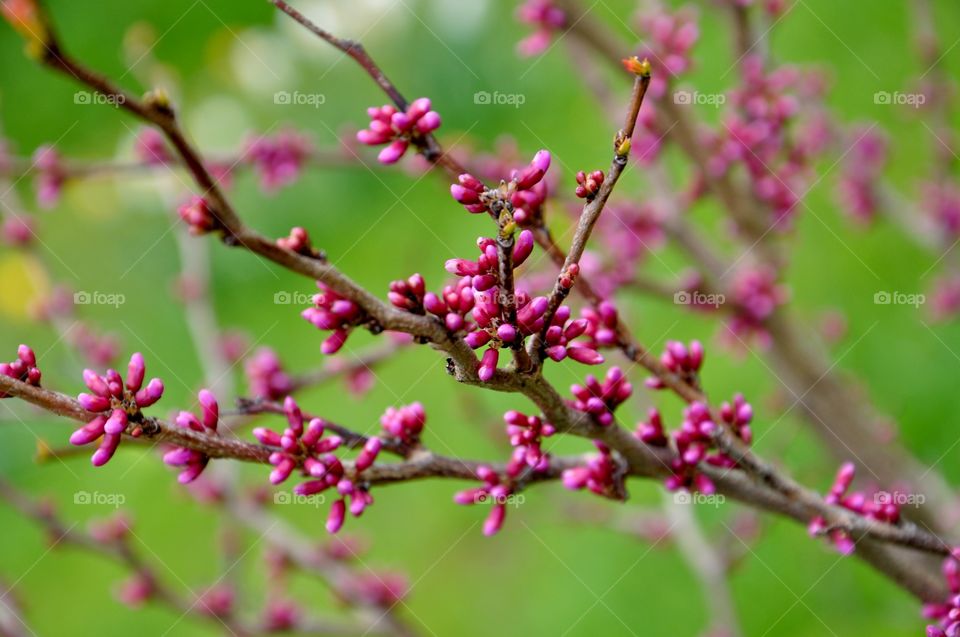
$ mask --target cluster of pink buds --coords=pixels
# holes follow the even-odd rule
[[[423,298],[424,309],[442,320],[447,329],[453,332],[457,332],[468,326],[467,318],[474,306],[474,291],[472,287],[472,277],[464,276],[454,285],[446,285],[440,296],[428,291]]]
[[[651,408],[648,412],[648,419],[639,423],[634,434],[635,437],[648,445],[658,447],[664,447],[668,445],[668,440],[664,432],[664,428],[662,418],[659,410],[655,408]]]
[[[588,174],[583,171],[577,171],[576,178],[577,186],[575,191],[576,197],[592,200],[598,192],[604,180],[604,172],[597,170]]]
[[[34,386],[40,386],[41,377],[41,373],[37,366],[36,356],[33,350],[27,345],[21,344],[18,348],[17,355],[17,359],[9,363],[0,363],[0,374]],[[4,398],[8,396],[0,391],[0,398]]]
[[[649,35],[646,45],[648,49],[639,56],[657,60],[658,66],[662,66],[665,72],[655,74],[650,89],[655,98],[663,95],[662,87],[656,85],[658,76],[664,82],[685,72],[692,66],[690,53],[699,38],[699,29],[696,15],[688,9],[681,9],[672,13],[660,6],[639,16],[640,28]]]
[[[92,393],[80,393],[77,400],[85,410],[99,414],[94,419],[73,433],[70,438],[71,445],[86,445],[102,438],[101,442],[91,459],[94,466],[102,466],[112,458],[121,441],[122,436],[131,421],[136,424],[130,435],[136,436],[140,434],[141,409],[156,403],[162,396],[165,387],[160,379],[154,378],[144,387],[145,367],[143,356],[136,352],[130,359],[126,381],[115,369],[108,369],[104,377],[87,368],[83,372],[83,380]]]
[[[725,468],[735,468],[738,464],[724,453],[717,451],[715,438],[718,426],[713,420],[708,407],[701,402],[693,402],[683,412],[684,417],[680,429],[671,434],[678,454],[671,462],[672,475],[668,477],[665,484],[669,490],[685,489],[710,494],[715,493],[715,486],[708,476],[697,470],[697,466],[704,461],[712,465]],[[752,433],[749,425],[753,416],[752,406],[738,393],[731,402],[724,402],[719,411],[720,418],[735,436],[748,445],[752,442]],[[669,443],[664,431],[662,418],[658,410],[651,408],[647,421],[638,424],[635,436],[649,446],[666,447]]]
[[[320,254],[313,248],[308,232],[302,227],[293,227],[287,237],[277,238],[276,245],[281,248],[309,257],[317,258]]]
[[[602,442],[594,440],[594,444],[599,453],[591,456],[585,465],[565,470],[562,474],[562,481],[565,488],[572,490],[580,490],[586,488],[594,494],[615,499],[622,499],[622,488],[619,483],[622,477],[620,475],[621,471],[613,457],[611,450]]]
[[[710,478],[696,469],[700,462],[707,458],[709,451],[714,444],[714,438],[717,428],[711,417],[708,407],[701,402],[693,402],[683,412],[684,417],[680,429],[672,434],[677,451],[677,455],[671,462],[672,475],[667,478],[665,485],[671,491],[682,489],[709,494],[714,493],[716,489]],[[658,413],[648,424],[654,426],[661,425],[661,420]]]
[[[508,203],[516,223],[523,225],[532,220],[534,213],[542,205],[546,198],[546,186],[544,179],[551,162],[551,153],[546,150],[539,150],[529,165],[511,173],[510,182],[502,182],[498,189],[488,191],[480,180],[469,174],[460,175],[458,179],[459,183],[450,186],[451,195],[471,213],[480,213],[490,211],[498,214]]]
[[[581,312],[581,316],[588,321],[586,333],[590,340],[591,347],[598,349],[605,347],[614,347],[618,341],[617,331],[619,319],[616,307],[610,301],[603,301],[596,307],[585,307]]]
[[[583,364],[591,365],[602,364],[605,360],[602,354],[596,351],[591,343],[581,342],[573,343],[575,339],[586,333],[590,325],[587,318],[571,319],[571,311],[569,307],[564,305],[557,310],[545,336],[546,353],[548,357],[557,362],[561,361],[568,357]],[[568,274],[572,274],[574,267],[568,268]]]
[[[364,318],[359,305],[341,296],[318,280],[317,285],[321,292],[313,296],[314,307],[304,310],[300,315],[319,329],[333,332],[322,342],[321,351],[325,354],[333,354],[340,350],[348,338],[351,328]]]
[[[423,406],[419,401],[411,404],[397,408],[389,407],[381,417],[380,422],[385,432],[407,444],[415,444],[419,441],[419,437],[423,430],[426,420],[426,414]]]
[[[771,316],[778,306],[786,302],[789,295],[786,287],[778,283],[776,272],[766,268],[747,268],[738,272],[732,286],[732,291],[735,313],[726,326],[729,333],[740,339],[755,337],[761,347],[768,347],[770,343],[770,335],[764,324],[765,320]]]
[[[465,259],[450,259],[445,264],[445,270],[457,276],[471,276],[471,287],[478,292],[484,292],[495,287],[499,283],[498,270],[499,260],[496,241],[492,238],[482,237],[476,242],[481,253],[475,262]],[[527,230],[520,232],[515,242],[512,254],[512,263],[515,268],[523,264],[532,252],[534,245],[533,233]]]
[[[270,482],[277,485],[285,481],[298,467],[309,480],[297,485],[293,490],[297,495],[310,496],[334,487],[341,497],[332,503],[326,526],[329,533],[336,533],[342,527],[347,509],[346,498],[350,499],[350,513],[358,517],[374,500],[367,490],[346,478],[343,464],[332,452],[341,446],[343,440],[338,436],[324,437],[325,427],[323,420],[315,418],[304,426],[304,417],[299,407],[291,396],[284,401],[284,409],[289,425],[282,434],[266,428],[255,428],[253,434],[262,444],[280,449],[271,454],[269,460],[274,467],[270,475]],[[360,472],[372,465],[380,449],[381,444],[379,438],[370,438],[356,461],[356,473]]]
[[[441,126],[441,117],[431,109],[431,102],[429,98],[423,97],[413,101],[405,111],[398,111],[393,105],[385,105],[381,107],[372,107],[367,110],[370,120],[368,128],[359,131],[356,137],[359,142],[368,145],[376,146],[388,144],[378,155],[378,160],[384,164],[395,164],[406,152],[411,142],[415,143]]]
[[[36,173],[36,180],[35,185],[38,203],[41,207],[50,208],[56,205],[60,198],[63,186],[67,178],[66,168],[62,165],[62,158],[53,146],[42,146],[37,148],[34,154],[33,163]]]
[[[388,298],[392,305],[400,309],[417,314],[424,314],[424,303],[426,292],[425,281],[421,274],[415,273],[406,280],[396,280],[392,282],[389,287]]]
[[[286,481],[293,472],[301,463],[302,457],[307,456],[307,461],[303,461],[303,469],[309,474],[318,472],[321,476],[327,473],[327,466],[313,457],[317,454],[328,454],[341,446],[342,440],[339,436],[323,437],[325,429],[324,422],[318,418],[312,419],[305,429],[303,414],[293,397],[288,396],[284,402],[284,410],[289,426],[281,433],[264,427],[255,428],[252,433],[262,444],[282,449],[270,455],[270,463],[275,467],[270,474],[270,482],[275,485]]]
[[[482,465],[477,470],[477,477],[484,482],[483,486],[471,488],[458,492],[454,496],[454,502],[463,505],[471,505],[491,501],[493,506],[483,525],[483,533],[487,536],[491,536],[497,533],[502,527],[505,518],[508,499],[512,492],[511,488],[506,484],[502,483],[497,473],[490,466]]]
[[[587,375],[585,385],[571,385],[571,391],[575,398],[572,404],[574,409],[591,414],[602,426],[609,426],[613,421],[613,412],[631,396],[633,387],[619,367],[611,367],[608,371],[603,382],[599,382],[593,375]]]
[[[833,484],[824,499],[829,504],[842,507],[864,517],[886,523],[895,524],[900,521],[900,508],[893,495],[879,490],[871,495],[861,491],[855,491],[847,494],[855,476],[855,467],[853,463],[848,462],[841,465]],[[837,551],[845,555],[853,553],[855,546],[853,539],[842,529],[831,529],[828,534]],[[828,529],[824,518],[817,516],[809,523],[808,530],[812,536],[822,535]]]
[[[216,434],[219,420],[219,408],[216,398],[210,391],[203,389],[198,393],[198,400],[201,407],[201,418],[197,418],[193,413],[186,411],[181,411],[174,420],[178,426],[197,432]],[[168,465],[183,468],[177,479],[182,484],[187,484],[198,478],[208,464],[209,457],[195,450],[181,447],[176,447],[163,455],[163,462]]]
[[[308,161],[313,150],[310,141],[302,135],[293,131],[284,131],[273,137],[259,137],[248,144],[243,158],[252,163],[258,173],[263,191],[272,192],[295,181],[299,176],[304,164]]]
[[[838,192],[844,211],[851,215],[854,220],[861,222],[869,222],[875,217],[880,208],[880,187],[884,169],[888,160],[887,141],[884,135],[872,128],[863,130],[857,129],[851,132],[855,139],[844,160],[841,176],[838,182]]]
[[[178,213],[181,219],[188,224],[190,233],[197,236],[208,233],[216,229],[219,224],[218,220],[205,198],[194,194],[189,201],[178,208]]]
[[[671,373],[679,376],[688,382],[695,382],[703,363],[705,354],[701,341],[694,340],[687,346],[678,341],[667,341],[664,352],[660,358],[661,364]],[[645,383],[648,388],[655,389],[662,389],[666,386],[660,377],[651,377]]]
[[[927,626],[927,637],[957,637],[960,633],[960,565],[958,552],[955,548],[951,555],[944,560],[942,571],[951,595],[944,603],[932,604],[924,604],[923,614],[926,619],[937,620],[937,624]]]
[[[822,90],[816,77],[806,77],[794,68],[788,66],[767,71],[762,56],[751,54],[744,57],[741,64],[743,78],[741,87],[732,93],[732,102],[736,109],[724,123],[724,135],[717,152],[709,161],[711,172],[722,173],[734,162],[742,164],[746,169],[754,194],[772,211],[776,228],[787,228],[800,202],[799,193],[805,192],[812,156],[827,147],[823,140],[823,124],[813,123],[814,128],[808,130],[821,139],[795,139],[794,129],[804,129],[788,125],[801,113],[798,95],[791,93],[799,88],[800,97],[811,98]]]
[[[511,476],[518,474],[524,465],[528,466],[535,471],[545,471],[549,465],[549,455],[541,449],[542,438],[552,436],[556,431],[553,425],[536,416],[528,416],[512,409],[504,414],[504,420],[507,426],[506,431],[511,444],[515,449],[510,465],[507,472]]]
[[[274,350],[268,347],[261,347],[250,358],[245,361],[244,367],[251,394],[255,396],[272,400],[279,400],[290,394],[293,390],[293,381],[283,368],[279,357]]]
[[[153,128],[143,128],[137,136],[134,147],[134,152],[137,158],[146,165],[164,165],[172,162],[173,158],[166,144],[164,136],[160,132]]]
[[[549,47],[553,34],[565,28],[567,24],[567,14],[551,0],[527,0],[517,9],[517,16],[520,21],[535,27],[535,31],[518,43],[517,48],[520,55],[527,56],[533,56],[542,53]]]

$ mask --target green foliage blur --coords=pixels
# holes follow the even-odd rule
[[[485,508],[454,506],[455,483],[436,481],[375,489],[376,504],[344,529],[372,541],[364,564],[409,572],[414,591],[401,613],[426,635],[698,635],[708,620],[702,587],[670,540],[652,544],[622,529],[640,510],[657,511],[668,499],[657,484],[631,483],[631,501],[623,507],[549,485],[529,490],[495,539],[481,536]],[[95,3],[50,0],[49,8],[71,53],[138,93],[160,84],[171,93],[193,138],[209,153],[229,153],[256,132],[277,132],[286,124],[309,132],[319,147],[332,147],[343,130],[365,124],[364,109],[385,99],[354,63],[307,35],[261,0],[101,0]],[[520,59],[513,46],[527,31],[512,18],[514,2],[495,0],[334,0],[297,3],[332,31],[361,40],[408,97],[430,96],[443,118],[444,143],[490,151],[501,134],[513,136],[526,156],[545,146],[552,151],[565,189],[573,190],[573,171],[607,166],[612,131],[562,42],[540,58]],[[37,349],[46,386],[76,394],[84,364],[58,334],[28,318],[29,299],[59,281],[75,289],[124,294],[124,305],[80,307],[79,317],[121,337],[124,356],[142,350],[151,372],[165,379],[168,390],[155,414],[190,405],[204,378],[173,288],[181,260],[175,239],[175,199],[161,194],[152,177],[134,176],[70,185],[56,210],[36,213],[42,244],[32,254],[0,249],[0,359],[10,360],[21,341]],[[838,368],[860,377],[868,394],[901,428],[904,445],[956,482],[960,408],[955,396],[960,360],[960,328],[935,324],[912,307],[873,305],[876,290],[923,292],[930,284],[935,259],[885,222],[865,232],[839,212],[833,190],[839,156],[824,161],[793,235],[788,280],[796,310],[812,324],[828,309],[846,313],[849,334],[834,348]],[[304,225],[338,268],[384,296],[389,280],[418,271],[437,289],[445,258],[474,255],[474,238],[490,231],[486,218],[468,215],[450,199],[443,179],[376,165],[373,152],[361,149],[364,165],[312,169],[296,184],[268,197],[248,172],[238,175],[232,194],[242,217],[269,236],[283,236],[292,225]],[[244,599],[259,599],[263,590],[262,544],[245,530],[239,561],[220,550],[230,526],[191,499],[153,452],[126,448],[107,467],[93,470],[84,454],[35,463],[37,440],[63,447],[71,426],[11,401],[0,403],[0,474],[35,496],[48,498],[77,525],[112,513],[111,507],[73,504],[76,492],[122,493],[135,522],[136,540],[171,586],[185,595],[204,589],[229,566]],[[915,112],[873,103],[875,91],[908,90],[919,75],[906,3],[799,0],[769,35],[776,59],[820,67],[833,79],[828,104],[843,122],[876,122],[890,133],[893,151],[890,179],[909,192],[930,168],[935,140]],[[739,618],[747,635],[920,635],[923,627],[917,602],[854,559],[843,559],[792,522],[766,519],[730,579]],[[24,604],[31,627],[40,635],[108,634],[205,635],[220,631],[157,606],[128,610],[110,594],[126,574],[117,566],[70,548],[48,550],[48,539],[30,522],[0,504],[0,579]],[[443,357],[418,347],[377,368],[375,389],[359,400],[337,383],[304,394],[305,408],[371,433],[385,407],[421,400],[428,410],[426,441],[440,452],[474,458],[507,458],[500,413],[530,407],[520,398],[461,388],[445,374]],[[20,39],[3,23],[0,27],[0,125],[15,154],[27,156],[41,143],[54,143],[66,156],[91,160],[128,156],[138,123],[107,105],[76,104],[77,86],[24,58]],[[298,317],[299,307],[273,303],[277,291],[312,293],[312,284],[267,263],[210,241],[216,311],[224,327],[247,329],[256,345],[271,344],[293,371],[312,369],[322,362],[319,333]],[[806,429],[792,400],[775,397],[780,384],[762,359],[750,353],[737,359],[712,346],[704,378],[712,397],[742,391],[754,402],[760,452],[780,459],[803,483],[825,490],[836,466]],[[699,2],[702,37],[695,50],[696,68],[682,83],[705,92],[725,90],[734,80],[730,20],[712,2]],[[621,303],[641,339],[656,349],[667,338],[712,338],[717,325],[667,304],[635,295]],[[708,538],[734,544],[729,531],[743,508],[697,509]],[[664,407],[668,423],[678,422],[678,402],[640,390],[622,410],[622,422],[633,423],[654,403]],[[325,508],[275,507],[308,536],[324,543]],[[294,597],[314,614],[337,608],[328,592],[311,579],[296,579]],[[592,12],[627,38],[633,7],[625,0],[600,0]],[[935,4],[945,51],[960,37],[960,5],[944,0]],[[644,175],[631,167],[614,197],[644,197]],[[475,104],[478,90],[525,96],[519,106]],[[277,91],[324,95],[319,106],[275,104]],[[561,388],[581,379],[585,368],[566,362],[550,371]],[[719,213],[711,203],[696,209],[696,221],[720,237]],[[648,269],[659,277],[684,265],[670,249]],[[37,211],[29,177],[14,185],[26,211]],[[236,479],[266,485],[265,468],[242,466]],[[960,69],[960,47],[948,51],[944,64],[954,77]],[[553,452],[587,451],[587,441],[561,441]],[[355,353],[374,340],[358,333],[348,344]],[[558,207],[552,218],[561,233],[570,218]],[[188,192],[175,178],[165,177],[167,191]],[[681,178],[684,166],[671,154],[667,164]],[[716,112],[703,105],[703,117],[716,121]]]

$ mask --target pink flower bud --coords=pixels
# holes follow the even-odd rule
[[[137,405],[142,408],[147,407],[157,402],[162,396],[164,389],[164,385],[160,379],[154,378],[148,382],[147,387],[137,392],[135,398]]]
[[[478,368],[478,377],[483,382],[488,382],[493,376],[496,369],[499,357],[499,350],[491,348],[489,348],[484,353]]]
[[[345,518],[345,503],[343,499],[339,499],[332,503],[326,524],[327,533],[335,534],[341,529]]]
[[[141,388],[145,374],[145,363],[142,355],[138,352],[132,355],[129,364],[126,385],[130,391],[135,392]]]
[[[405,153],[409,145],[409,142],[403,139],[398,139],[382,150],[378,155],[378,161],[386,165],[396,163]]]

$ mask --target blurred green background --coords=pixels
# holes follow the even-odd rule
[[[373,541],[367,564],[407,571],[415,584],[405,616],[426,635],[698,635],[708,620],[699,583],[670,541],[650,544],[613,527],[640,509],[657,511],[664,499],[657,484],[632,483],[630,504],[594,503],[592,497],[551,486],[533,488],[493,540],[479,533],[485,509],[452,505],[453,482],[428,482],[374,490],[377,504],[344,529]],[[364,124],[364,108],[385,100],[355,64],[301,32],[264,2],[209,0],[62,2],[48,3],[63,38],[74,55],[138,93],[161,81],[179,103],[185,125],[206,151],[228,153],[255,131],[278,131],[285,122],[310,133],[318,146],[332,146],[339,130]],[[574,170],[606,165],[611,130],[561,45],[540,58],[519,59],[512,47],[528,30],[513,20],[513,1],[357,0],[297,4],[340,35],[360,38],[407,96],[429,95],[444,119],[443,141],[490,151],[499,134],[514,135],[525,156],[544,146],[554,152],[564,188],[572,188]],[[37,215],[44,246],[34,255],[0,251],[0,352],[9,360],[19,342],[31,343],[40,355],[45,385],[70,393],[80,392],[82,361],[50,330],[31,321],[23,309],[38,288],[35,258],[53,279],[78,289],[123,293],[125,305],[81,307],[78,316],[120,336],[124,355],[143,350],[149,371],[166,379],[167,393],[156,413],[191,404],[203,377],[171,284],[179,269],[172,204],[144,176],[122,180],[100,179],[68,187],[58,208]],[[885,222],[867,233],[854,227],[837,211],[829,175],[807,197],[814,214],[800,213],[788,280],[796,310],[812,323],[827,308],[845,312],[850,333],[836,348],[840,368],[860,376],[871,397],[897,422],[911,451],[956,482],[960,328],[934,324],[911,307],[873,305],[876,290],[925,291],[934,259]],[[445,258],[473,255],[475,237],[490,230],[485,218],[467,215],[449,199],[443,180],[377,166],[372,152],[361,150],[368,165],[311,170],[295,186],[266,197],[248,172],[238,176],[232,195],[244,219],[267,235],[282,236],[293,225],[304,225],[337,266],[377,292],[391,280],[418,270],[438,288]],[[184,593],[206,587],[220,572],[218,520],[187,496],[155,455],[127,448],[105,468],[91,470],[85,455],[37,465],[33,459],[38,437],[60,447],[71,426],[5,400],[0,412],[0,473],[23,489],[52,498],[66,517],[79,522],[111,513],[110,506],[75,506],[72,494],[81,490],[124,494],[145,553],[160,556],[169,585]],[[922,624],[917,603],[855,560],[842,559],[795,524],[770,519],[730,578],[738,614],[746,635],[920,635]],[[873,104],[874,91],[907,91],[918,74],[906,3],[800,0],[770,35],[776,59],[819,66],[834,80],[828,103],[842,121],[876,121],[889,131],[893,147],[890,179],[908,191],[930,166],[934,140],[919,118],[901,109]],[[24,601],[30,624],[39,635],[108,634],[213,635],[211,627],[158,608],[127,610],[109,594],[124,575],[120,568],[74,550],[52,550],[32,523],[0,505],[0,575]],[[350,398],[339,383],[304,394],[303,405],[334,420],[373,432],[384,407],[422,400],[429,414],[426,441],[439,451],[474,458],[506,458],[499,416],[507,408],[528,409],[524,399],[458,388],[444,372],[443,359],[421,347],[377,369],[378,383],[364,399]],[[75,85],[24,59],[20,42],[5,24],[0,30],[0,123],[16,154],[28,156],[39,143],[55,143],[69,158],[127,157],[137,123],[110,107],[74,104]],[[275,347],[291,370],[309,370],[321,362],[319,333],[298,317],[299,308],[273,303],[276,291],[312,293],[310,282],[211,242],[216,310],[225,327],[247,329],[255,341]],[[704,379],[714,397],[744,391],[756,406],[760,451],[783,460],[800,480],[822,491],[836,468],[798,418],[771,397],[779,385],[757,357],[729,357],[713,347]],[[683,82],[704,92],[724,90],[733,79],[728,17],[705,1],[695,69]],[[665,338],[707,338],[716,331],[711,321],[638,296],[622,303],[641,339],[655,347]],[[709,538],[726,543],[738,506],[697,509]],[[325,508],[276,507],[305,533],[323,542]],[[945,0],[934,4],[945,50],[960,37],[960,5]],[[622,422],[635,422],[651,403],[663,405],[675,423],[678,403],[640,390],[622,410]],[[593,13],[627,37],[633,3],[603,0]],[[248,600],[263,587],[257,546],[237,566]],[[297,583],[297,600],[318,613],[333,606],[326,592],[306,579]],[[322,93],[326,101],[319,107],[274,104],[275,91]],[[473,93],[484,90],[525,95],[521,107],[474,104]],[[615,197],[642,196],[643,179],[636,171],[626,175]],[[551,371],[560,386],[581,379],[584,368],[564,363]],[[239,475],[249,483],[266,483],[266,469],[244,466]],[[138,62],[137,43],[152,32],[157,44]],[[584,451],[586,441],[555,443],[555,452]],[[949,73],[960,71],[959,47],[944,58]],[[704,225],[718,227],[715,209],[697,212]],[[30,179],[16,187],[32,213]],[[349,346],[359,352],[370,337],[356,334]],[[664,260],[676,269],[683,261],[669,250]],[[821,174],[835,169],[835,156],[823,162]]]

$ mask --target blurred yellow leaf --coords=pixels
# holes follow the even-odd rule
[[[12,252],[0,255],[0,311],[0,315],[17,320],[26,320],[29,316],[29,310],[40,299],[49,294],[50,284],[46,272],[38,260],[31,255],[18,252]]]

